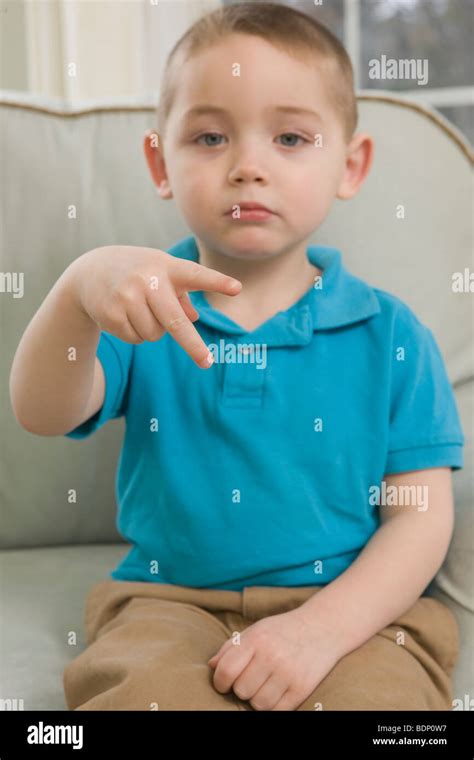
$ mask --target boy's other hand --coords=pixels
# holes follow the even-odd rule
[[[255,710],[294,710],[305,701],[342,656],[334,643],[334,637],[321,620],[310,624],[298,608],[286,613],[268,616],[247,627],[240,635],[240,644],[235,643],[230,638],[207,663],[214,669],[213,684],[217,691],[224,694],[232,688],[238,698],[249,701]]]
[[[73,272],[74,292],[78,306],[103,330],[129,343],[139,344],[148,341],[158,341],[166,331],[172,336],[201,368],[209,368],[212,363],[212,355],[193,324],[199,316],[190,299],[187,292],[201,290],[218,292],[227,295],[237,295],[243,287],[238,280],[193,261],[181,259],[159,249],[131,246],[105,246],[87,252],[74,261],[71,267]]]

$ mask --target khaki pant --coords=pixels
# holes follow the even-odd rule
[[[259,619],[291,610],[299,606],[323,587],[247,587],[240,591],[194,588],[162,583],[118,581],[110,579],[94,585],[87,596],[85,613],[87,648],[65,667],[64,689],[69,710],[254,710],[249,702],[240,700],[232,691],[221,695],[212,684],[213,671],[206,662],[236,630],[240,632]],[[434,598],[421,597],[411,608],[361,646],[343,657],[297,709],[308,710],[452,710],[451,672],[459,654],[458,626],[455,617],[446,606]],[[318,657],[318,646],[315,640],[314,656]]]

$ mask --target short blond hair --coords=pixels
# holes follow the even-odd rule
[[[290,55],[306,62],[312,58],[323,66],[328,78],[327,94],[342,123],[345,138],[349,143],[357,126],[358,115],[352,64],[344,47],[336,37],[322,24],[306,14],[285,5],[269,2],[242,2],[217,9],[202,17],[189,28],[176,43],[168,56],[163,76],[160,100],[157,109],[158,132],[164,136],[177,85],[177,76],[180,66],[198,53],[221,41],[225,35],[240,33],[261,37]]]

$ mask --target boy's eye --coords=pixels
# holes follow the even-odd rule
[[[221,144],[214,141],[216,137],[217,138],[222,138],[223,136],[217,133],[204,133],[194,140],[197,144],[203,138],[211,138],[214,140],[210,143],[205,143],[206,147],[210,147],[215,146]],[[281,137],[288,138],[286,137],[295,138],[301,140],[304,142],[309,142],[308,140],[299,135],[295,133],[285,133],[279,136]],[[294,147],[295,143],[290,144],[286,143],[285,146],[288,147]]]
[[[299,135],[295,133],[285,133],[280,136],[281,137],[285,137],[296,138],[303,141],[304,142],[309,142],[308,140]],[[287,147],[294,147],[294,143],[290,145],[287,143],[284,145]]]
[[[217,133],[204,133],[195,140],[196,143],[200,143],[198,142],[203,138],[209,137],[214,138],[220,138],[223,136]],[[219,143],[213,142],[211,143],[206,143],[207,147],[212,147],[212,145],[215,145]]]

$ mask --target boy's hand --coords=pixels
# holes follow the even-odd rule
[[[217,653],[207,662],[215,671],[213,677],[214,687],[221,693],[227,693],[232,688],[238,698],[249,701],[255,710],[296,710],[332,669],[343,654],[337,650],[334,633],[324,628],[323,624],[317,620],[311,621],[298,608],[289,612],[270,616],[258,621],[247,628],[240,635],[240,644],[233,643],[232,639],[227,640]]]
[[[210,352],[192,323],[200,316],[189,299],[188,292],[200,290],[220,292],[226,295],[235,295],[240,292],[241,283],[231,277],[193,261],[181,259],[158,249],[132,246],[106,246],[88,251],[72,263],[74,289],[77,305],[103,330],[112,334],[126,342],[135,344],[159,339],[168,331],[200,367],[208,368],[212,362],[208,360]]]

